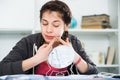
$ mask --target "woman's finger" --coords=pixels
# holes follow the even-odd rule
[[[48,44],[44,44],[40,47],[43,48],[47,47]]]
[[[67,36],[66,41],[69,45],[70,41],[69,43],[69,38]]]
[[[66,45],[68,44],[62,39],[61,38],[57,38],[58,42],[59,40],[61,44]]]
[[[50,47],[48,48],[52,47],[52,46],[56,40],[56,38],[55,38],[51,41],[50,42],[47,47]]]

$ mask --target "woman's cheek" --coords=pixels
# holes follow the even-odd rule
[[[63,29],[60,34],[62,36],[64,31]]]
[[[65,30],[59,30],[57,31],[56,32],[57,36],[62,36],[62,35],[64,31]]]

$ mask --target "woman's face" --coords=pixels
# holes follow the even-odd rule
[[[58,36],[61,37],[63,33],[66,26],[59,13],[54,11],[50,12],[51,11],[47,11],[43,13],[41,21],[41,27],[42,35],[45,40],[45,42],[49,43],[53,38],[57,36],[58,38]]]

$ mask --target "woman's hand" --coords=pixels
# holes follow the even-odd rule
[[[67,37],[66,41],[62,40],[61,38],[57,38],[60,42],[62,45],[66,45],[72,47],[73,51],[74,50],[70,42],[69,43],[69,39]],[[75,52],[75,56],[73,57],[75,57],[73,63],[76,63],[77,62],[80,57],[81,59],[80,55],[77,55],[79,54],[74,51]]]
[[[75,52],[75,56],[73,57],[75,57],[73,63],[74,64],[75,64],[78,69],[81,73],[85,73],[88,69],[88,63],[87,65],[86,61],[84,61],[80,55],[74,51]],[[61,43],[63,45],[71,46],[73,50],[74,50],[71,44],[68,39],[67,37],[66,41],[62,40],[61,38],[57,38]]]
[[[47,60],[49,53],[52,49],[52,46],[54,42],[56,39],[54,39],[48,44],[44,44],[40,47],[36,53],[37,54],[32,57],[22,61],[22,67],[23,71],[26,71],[37,65],[42,62]]]
[[[47,60],[48,58],[48,56],[51,50],[53,49],[52,46],[54,43],[56,39],[55,38],[48,44],[44,44],[40,47],[36,53],[36,56],[35,54],[36,58],[37,58],[41,59],[38,61],[42,62]]]
[[[71,43],[70,43],[68,38],[66,38],[66,41],[65,41],[59,37],[56,37],[57,41],[58,41],[63,45],[72,46]]]

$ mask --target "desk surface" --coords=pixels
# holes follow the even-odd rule
[[[1,75],[0,80],[120,80],[120,77],[119,79],[117,78],[106,78],[100,77],[96,75],[77,75],[63,76],[49,76],[35,75],[27,75],[21,74],[19,75],[10,75],[2,76]]]

